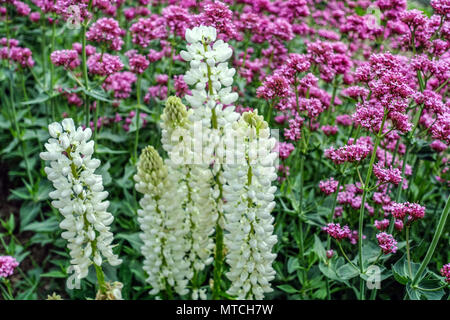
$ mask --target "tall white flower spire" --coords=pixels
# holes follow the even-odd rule
[[[156,150],[149,145],[141,153],[137,166],[137,173],[134,177],[136,190],[145,196],[139,202],[142,209],[138,209],[138,221],[142,230],[141,237],[144,243],[141,250],[144,256],[144,270],[149,275],[147,280],[152,286],[151,294],[158,294],[161,290],[169,294],[173,290],[180,295],[184,295],[188,293],[187,285],[193,274],[186,256],[189,249],[189,244],[186,238],[189,231],[189,225],[182,207],[182,203],[186,188],[178,185],[180,178],[178,172],[174,171],[169,172],[166,166]]]
[[[213,182],[213,177],[208,165],[201,160],[196,161],[194,144],[196,144],[192,124],[188,119],[193,110],[188,111],[179,98],[171,96],[167,99],[164,111],[161,117],[162,139],[163,148],[168,152],[170,158],[165,161],[170,174],[175,173],[178,178],[177,184],[185,191],[181,204],[184,209],[186,222],[189,226],[189,232],[186,236],[188,247],[187,257],[191,264],[190,268],[195,274],[201,271],[214,260],[212,256],[214,245],[212,237],[217,216],[215,208],[215,202],[210,193],[210,189]],[[197,278],[193,277],[193,299],[198,296],[197,288],[200,284],[194,283]]]
[[[271,212],[275,206],[274,195],[277,187],[270,185],[277,178],[275,163],[278,154],[273,151],[276,143],[275,139],[270,137],[270,129],[262,116],[258,116],[257,112],[246,112],[233,126],[233,130],[228,132],[225,138],[225,144],[227,151],[227,156],[231,155],[232,159],[227,159],[223,173],[226,183],[223,187],[225,222],[225,244],[228,250],[226,257],[226,261],[230,267],[230,271],[226,274],[232,284],[227,293],[241,299],[263,299],[265,293],[272,291],[270,281],[274,279],[275,273],[272,264],[276,256],[272,251],[273,245],[277,242],[277,238],[273,233],[273,219]]]
[[[102,176],[94,173],[100,165],[100,161],[91,157],[94,151],[94,141],[88,141],[93,133],[89,128],[75,127],[73,120],[69,118],[62,121],[62,125],[56,122],[49,125],[49,132],[51,137],[45,145],[46,151],[39,155],[44,160],[51,161],[49,166],[45,167],[45,172],[55,188],[49,195],[53,200],[52,205],[60,211],[64,218],[60,225],[63,230],[62,237],[67,240],[71,258],[69,272],[73,272],[72,276],[68,278],[67,285],[69,289],[78,287],[80,280],[87,276],[89,266],[93,264],[100,268],[105,258],[113,266],[119,265],[122,261],[113,252],[113,235],[110,230],[110,226],[113,221],[113,216],[107,210],[109,203],[106,199],[109,193],[103,189]]]

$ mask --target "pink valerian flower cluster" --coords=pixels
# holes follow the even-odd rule
[[[218,37],[223,40],[227,41],[231,39],[238,39],[239,35],[236,29],[235,25],[232,20],[233,13],[225,4],[219,1],[209,2],[204,5],[202,13],[196,17],[197,24],[200,25],[212,26],[217,29]]]
[[[92,55],[88,58],[87,63],[88,69],[90,74],[102,76],[109,76],[117,72],[121,71],[124,66],[120,59],[120,57],[112,55],[105,53],[103,54],[97,53]]]
[[[305,119],[297,115],[294,118],[289,120],[289,128],[288,128],[284,130],[284,134],[285,138],[289,140],[296,141],[300,139],[301,137],[301,129],[303,125]]]
[[[344,126],[351,126],[353,122],[352,119],[353,118],[349,115],[346,114],[342,115],[338,115],[336,118],[336,124]]]
[[[96,53],[96,47],[95,47],[91,45],[86,45],[86,56],[88,57]],[[82,53],[82,44],[77,42],[74,42],[72,45],[72,49],[77,51],[77,52],[80,56]]]
[[[142,74],[148,67],[150,63],[144,55],[140,54],[135,50],[130,50],[124,54],[128,57],[129,61],[130,70],[134,73],[138,74]]]
[[[363,191],[360,187],[360,183],[355,184],[348,184],[343,188],[338,192],[337,200],[340,205],[347,205],[354,209],[358,209],[361,207],[362,199],[361,195]],[[374,209],[366,201],[365,208],[369,211],[370,215],[374,213]]]
[[[332,177],[331,178],[327,180],[323,180],[319,182],[319,187],[321,191],[327,195],[329,195],[335,193],[337,189],[339,182],[337,181]]]
[[[280,157],[280,158],[284,160],[288,158],[291,153],[295,148],[293,144],[285,142],[279,142],[278,145],[278,150]]]
[[[403,221],[406,217],[407,218],[407,222],[410,223],[416,220],[424,218],[426,208],[416,203],[411,203],[407,202],[401,203],[392,202],[391,205],[390,209],[392,214],[395,218]]]
[[[438,115],[436,120],[431,129],[432,137],[435,139],[439,139],[445,141],[446,145],[450,145],[450,111],[449,111],[442,114]]]
[[[165,23],[169,29],[171,34],[180,36],[180,37],[184,38],[186,29],[190,28],[194,26],[194,18],[188,11],[186,7],[182,6],[169,5],[162,10],[162,15],[164,18]]]
[[[168,81],[168,75],[164,74],[161,75],[157,75],[156,78],[156,82],[158,83],[154,86],[150,86],[148,89],[147,93],[144,97],[144,102],[146,103],[150,103],[150,101],[153,97],[153,99],[157,98],[161,100],[167,99],[168,91],[167,85]]]
[[[387,219],[384,219],[380,221],[375,219],[374,224],[377,230],[383,231],[387,229],[390,223],[391,222]]]
[[[290,174],[290,167],[285,165],[279,165],[278,168],[278,179],[277,179],[279,183],[281,183],[286,180],[286,179]]]
[[[105,90],[114,92],[114,97],[117,99],[125,99],[129,97],[132,91],[132,85],[137,79],[136,75],[131,72],[126,71],[122,72],[118,72],[113,74],[106,79],[102,85]]]
[[[321,229],[326,232],[332,237],[337,240],[340,240],[351,237],[351,231],[347,225],[343,227],[341,227],[339,223],[330,223],[326,226]]]
[[[62,66],[67,70],[73,70],[79,66],[81,62],[80,61],[78,54],[76,50],[57,50],[53,52],[52,52],[50,56],[50,58],[52,62],[55,66]]]
[[[12,275],[15,269],[19,264],[15,258],[10,256],[0,256],[0,278],[6,278]]]
[[[20,67],[25,68],[29,68],[33,67],[35,63],[32,57],[32,53],[30,49],[18,46],[20,41],[14,39],[0,38],[0,59],[5,60],[9,60],[10,63],[17,63]]]
[[[125,34],[125,30],[121,29],[118,22],[112,18],[101,18],[91,25],[89,29],[86,34],[88,40],[102,44],[103,43],[107,44],[110,49],[116,51],[121,50],[123,43],[122,36],[126,35]]]
[[[374,175],[376,176],[380,184],[391,183],[397,185],[402,181],[401,171],[397,168],[392,168],[392,166],[388,169],[382,168],[382,164],[378,163],[379,164],[374,165],[373,170]]]
[[[257,97],[267,100],[273,100],[271,99],[286,97],[289,93],[289,82],[285,77],[277,75],[273,75],[268,77],[267,77],[262,86],[257,89]]]
[[[386,254],[394,253],[396,252],[398,248],[397,246],[397,242],[391,234],[388,234],[384,232],[382,232],[376,235],[376,236],[378,243],[379,246],[385,255]]]
[[[321,127],[321,129],[324,133],[326,136],[335,135],[336,135],[338,131],[338,127],[336,126],[329,125],[325,125]]]
[[[447,145],[439,140],[434,140],[430,145],[431,148],[437,152],[442,152],[446,150],[447,149]]]
[[[450,284],[450,263],[449,263],[445,265],[444,265],[440,271],[441,274],[444,278],[445,276],[445,281]]]
[[[88,18],[88,20],[93,16],[88,10],[89,1],[85,0],[56,0],[54,3],[54,8],[50,11],[53,11],[62,16],[66,20],[70,20],[75,18],[74,6],[78,7],[77,8],[77,19],[80,18],[81,22]]]
[[[129,131],[130,127],[129,126],[133,123],[135,123],[136,113],[135,111],[130,111],[127,117],[126,116],[125,122],[122,127],[125,131]],[[147,124],[147,119],[146,121],[147,115],[146,113],[140,113],[140,119],[142,120],[142,124],[141,127],[144,128]]]
[[[167,30],[165,24],[165,19],[162,17],[157,15],[153,15],[148,18],[141,18],[135,23],[130,27],[130,29],[132,36],[132,42],[144,48],[149,47],[150,41],[158,39],[167,39]]]
[[[279,75],[285,77],[287,81],[291,84],[298,85],[298,75],[309,70],[311,65],[306,55],[299,54],[295,53],[290,53],[286,62],[286,63],[280,66],[279,69],[275,70],[274,73]]]
[[[69,105],[74,105],[72,106],[80,107],[83,105],[83,101],[78,95],[76,92],[72,92],[72,90],[76,90],[78,88],[76,87],[72,88],[67,88],[65,89],[61,88],[57,88],[57,91],[61,93],[66,98]]]
[[[187,94],[191,94],[189,87],[184,80],[184,76],[182,75],[175,75],[173,79],[175,92],[176,92],[176,96],[182,98]]]
[[[325,157],[330,159],[336,164],[341,164],[347,162],[358,162],[366,158],[373,149],[372,143],[369,137],[363,137],[358,139],[355,144],[351,139],[349,142],[349,144],[337,149],[333,147],[328,148],[324,152]]]
[[[389,53],[383,53],[379,54],[374,54],[369,58],[369,62],[363,64],[355,70],[355,75],[358,81],[366,83],[370,90],[371,94],[371,99],[362,103],[358,103],[356,112],[353,116],[355,122],[366,128],[376,132],[380,130],[382,120],[385,114],[395,128],[403,132],[411,131],[411,125],[405,112],[409,102],[409,98],[416,92],[411,86],[408,76],[411,72],[402,57],[396,56]]]

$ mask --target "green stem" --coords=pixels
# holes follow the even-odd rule
[[[433,255],[436,248],[438,242],[442,234],[445,227],[450,210],[450,196],[449,196],[440,218],[436,231],[433,237],[432,242],[429,247],[425,257],[422,262],[419,268],[412,281],[412,287],[416,286],[421,278],[422,274],[427,266]]]
[[[138,158],[137,152],[139,141],[139,134],[140,118],[140,114],[141,94],[141,75],[138,75],[137,84],[137,104],[135,113],[136,118],[135,122],[136,128],[135,134],[134,155],[134,161],[137,162]]]
[[[345,253],[345,251],[344,251],[340,242],[341,241],[336,240],[336,241],[341,252],[344,257],[350,265],[354,268],[359,271],[359,268],[354,264],[353,264]]]
[[[410,253],[409,236],[409,232],[410,226],[406,226],[406,248],[407,254],[408,268],[410,276],[411,279],[412,277],[411,260]]]
[[[99,289],[102,294],[105,294],[106,288],[105,278],[104,273],[101,267],[102,266],[96,266],[98,265],[94,264],[95,269],[98,283]]]
[[[376,136],[376,140],[373,149],[365,182],[363,188],[363,192],[360,210],[359,219],[358,237],[359,257],[359,262],[360,272],[364,274],[363,255],[363,227],[364,221],[365,203],[367,195],[369,188],[370,179],[372,174],[374,164],[376,157],[376,152],[380,142],[385,122],[386,121],[388,112],[385,111],[381,125],[378,133]],[[364,291],[362,287],[360,294],[361,301],[364,299]],[[360,281],[362,282],[363,280],[361,277]]]

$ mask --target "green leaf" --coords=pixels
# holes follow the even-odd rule
[[[297,257],[290,257],[288,260],[287,267],[289,275],[290,274],[297,270],[299,268],[300,268],[299,262]]]
[[[23,228],[28,225],[31,221],[33,221],[39,212],[40,208],[40,203],[30,202],[26,202],[28,203],[23,204],[20,209],[20,230],[23,231]]]
[[[321,241],[317,235],[314,235],[314,252],[324,261],[328,260],[327,259],[326,255],[326,251]]]
[[[298,293],[299,291],[290,285],[286,284],[282,285],[280,285],[276,287],[283,291],[289,293]]]
[[[37,233],[42,232],[54,232],[59,229],[58,226],[58,222],[55,216],[50,218],[42,222],[34,222],[28,225],[23,228],[24,231],[32,231]]]
[[[338,268],[336,273],[338,277],[339,277],[344,280],[347,280],[355,277],[359,275],[359,271],[354,268],[351,264],[348,263]]]
[[[109,162],[106,162],[105,164],[98,169],[97,174],[103,175],[102,176],[102,178],[104,186],[106,186],[110,184],[112,180],[111,176],[108,171],[109,170],[111,166]]]
[[[103,131],[97,136],[97,140],[109,140],[116,143],[121,143],[127,140],[127,136],[123,135],[114,134],[108,131]]]
[[[126,154],[129,152],[126,150],[113,150],[105,146],[101,145],[99,145],[96,151],[96,153],[101,154]]]
[[[139,252],[140,252],[143,243],[140,237],[139,238],[139,233],[128,234],[120,233],[121,234],[117,234],[116,238],[121,239],[123,239],[129,242],[133,248],[134,249]]]
[[[50,99],[54,97],[56,97],[60,95],[61,94],[55,94],[51,96],[44,94],[45,95],[41,95],[36,98],[31,100],[27,100],[27,101],[21,103],[22,106],[27,105],[39,104],[49,100]]]
[[[411,263],[412,278],[411,278],[410,274],[407,259],[405,254],[404,256],[393,265],[392,269],[395,279],[400,283],[404,285],[409,282],[414,276],[418,270],[421,264],[412,262]]]
[[[49,271],[51,272],[41,274],[41,277],[54,278],[66,278],[67,276],[64,272],[57,270],[56,270]]]
[[[104,92],[100,90],[87,90],[83,88],[82,89],[82,90],[86,95],[91,97],[95,99],[95,100],[99,100],[104,102],[113,103],[113,101],[109,99],[108,98]]]

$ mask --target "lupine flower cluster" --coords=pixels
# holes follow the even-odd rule
[[[119,265],[122,261],[113,252],[113,235],[109,228],[114,219],[107,210],[109,203],[106,199],[109,193],[103,189],[102,176],[94,173],[100,165],[100,161],[92,157],[94,150],[94,141],[90,140],[92,133],[90,128],[75,127],[74,121],[70,118],[62,120],[62,124],[56,122],[49,125],[49,132],[51,137],[45,145],[46,151],[39,154],[44,161],[50,161],[50,166],[44,168],[48,178],[52,182],[55,189],[49,195],[53,200],[51,205],[57,208],[64,218],[60,225],[64,231],[61,236],[67,240],[71,258],[71,270],[74,274],[68,278],[67,283],[68,288],[78,287],[80,280],[88,275],[88,269],[91,264],[101,268],[104,258],[113,266]]]
[[[265,293],[273,291],[270,284],[275,275],[272,265],[276,255],[271,251],[277,239],[273,232],[273,218],[270,213],[275,206],[274,197],[276,187],[270,185],[277,177],[275,163],[277,154],[274,150],[277,141],[271,137],[267,122],[255,112],[244,112],[241,117],[230,104],[237,99],[237,92],[230,92],[235,69],[229,69],[226,61],[231,57],[232,49],[222,40],[217,40],[217,30],[213,27],[201,26],[186,30],[187,51],[181,51],[180,56],[190,63],[191,68],[185,74],[183,80],[194,88],[184,97],[192,108],[188,110],[178,97],[168,97],[161,121],[163,147],[170,157],[164,162],[152,147],[143,150],[138,165],[138,173],[135,177],[136,190],[144,194],[139,212],[144,244],[145,268],[153,294],[173,289],[182,296],[188,292],[188,282],[192,283],[192,298],[205,297],[205,290],[198,287],[193,276],[213,261],[212,254],[215,250],[215,259],[221,259],[217,252],[223,244],[227,249],[225,260],[230,267],[226,275],[232,284],[227,293],[242,299],[263,298]],[[217,239],[224,230],[228,232],[223,238]],[[160,231],[155,232],[155,226],[160,226]],[[216,244],[211,236],[216,233]]]

